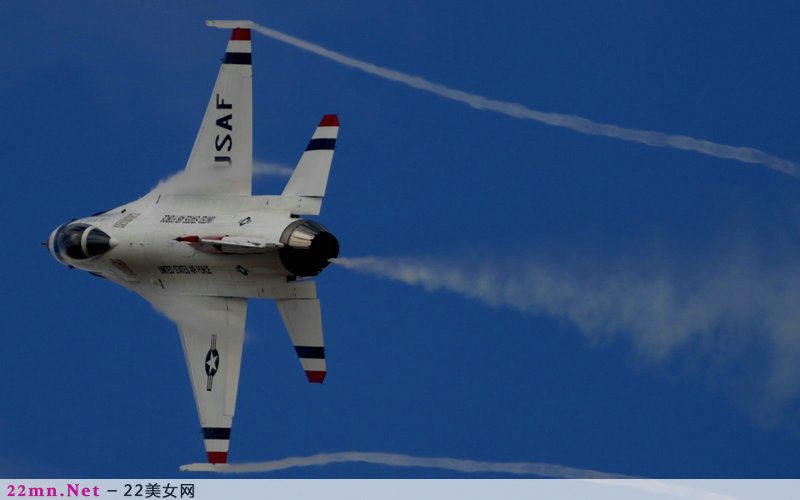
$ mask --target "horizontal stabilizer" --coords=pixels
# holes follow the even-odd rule
[[[324,380],[326,373],[326,366],[320,304],[314,293],[314,298],[299,298],[279,299],[275,300],[299,359],[309,381],[310,382],[320,383]]]
[[[281,196],[296,197],[324,197],[328,180],[330,169],[339,128],[339,121],[337,115],[325,115],[317,128]]]

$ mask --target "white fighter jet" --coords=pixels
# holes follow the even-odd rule
[[[320,273],[339,252],[338,241],[323,225],[300,217],[318,215],[325,192],[339,126],[337,115],[324,115],[280,196],[253,196],[251,191],[252,169],[252,108],[251,21],[207,21],[210,26],[233,29],[210,100],[187,165],[178,178],[160,184],[144,197],[109,211],[65,223],[54,230],[47,241],[50,252],[60,263],[100,276],[136,292],[170,317],[178,326],[201,423],[209,464],[226,464],[239,378],[248,298],[274,298],[309,382],[322,383],[326,369],[320,306],[314,281],[307,279]]]

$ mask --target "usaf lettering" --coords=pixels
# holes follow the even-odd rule
[[[215,148],[217,152],[230,152],[232,147],[232,137],[230,133],[226,133],[223,137],[220,132],[215,139]],[[232,111],[231,113],[221,117],[216,120],[216,125],[219,127],[228,131],[232,131],[232,126],[230,122],[232,119]],[[216,110],[232,110],[232,105],[225,102],[223,98],[221,99],[219,94],[216,94]],[[215,163],[231,165],[231,156],[215,156]]]

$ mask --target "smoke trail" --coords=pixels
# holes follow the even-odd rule
[[[469,263],[403,258],[338,258],[334,263],[354,270],[421,287],[428,291],[449,290],[494,307],[507,307],[528,313],[542,314],[567,320],[590,338],[599,339],[618,334],[628,337],[641,359],[658,363],[673,360],[681,350],[704,359],[703,369],[721,378],[720,384],[740,384],[746,387],[723,387],[746,399],[762,423],[774,425],[781,419],[794,426],[792,417],[781,414],[796,406],[800,373],[800,309],[796,299],[800,294],[800,273],[794,264],[763,266],[751,252],[739,251],[698,269],[670,268],[663,263],[625,262],[614,265],[579,265],[520,259],[508,265],[495,262]]]
[[[207,187],[230,181],[232,177],[229,172],[222,170],[209,170],[203,171],[192,171],[182,170],[173,174],[168,178],[160,180],[158,184],[150,190],[150,194],[192,194]]]
[[[761,164],[800,179],[800,166],[792,162],[753,148],[725,145],[681,135],[673,135],[655,131],[633,129],[595,122],[579,116],[564,114],[543,112],[531,109],[521,104],[496,100],[458,90],[411,75],[356,59],[266,27],[254,24],[252,29],[269,37],[321,56],[346,66],[352,67],[388,80],[395,81],[445,98],[464,103],[476,109],[498,112],[515,118],[535,120],[553,126],[564,127],[584,134],[604,136],[659,147],[666,147],[697,152],[724,159],[734,159],[742,162]]]
[[[734,497],[659,480],[646,479],[544,463],[522,462],[487,462],[443,457],[437,458],[417,457],[391,453],[350,451],[352,452],[324,453],[306,457],[291,457],[273,461],[236,464],[194,464],[181,467],[183,471],[201,470],[227,474],[238,474],[260,472],[271,472],[298,467],[323,466],[335,463],[359,462],[397,467],[409,467],[436,468],[465,473],[481,473],[485,472],[564,479],[579,479],[605,486],[615,486],[682,498],[698,500],[737,500]]]
[[[449,458],[428,458],[389,453],[351,451],[353,452],[326,453],[305,457],[291,457],[273,461],[254,463],[230,464],[223,467],[216,466],[213,470],[223,473],[236,473],[269,472],[299,467],[328,465],[334,463],[356,462],[403,467],[437,468],[466,473],[485,472],[505,473],[519,475],[528,475],[553,478],[578,479],[632,479],[628,476],[574,468],[544,463],[516,462],[486,462]]]
[[[253,175],[262,175],[284,177],[290,177],[294,170],[294,168],[278,164],[260,161],[254,161],[252,169]]]
[[[149,193],[190,194],[213,185],[230,181],[236,174],[223,170],[218,171],[209,169],[202,171],[192,171],[182,170],[159,182]],[[289,177],[293,172],[293,167],[262,161],[254,161],[252,167],[252,176],[266,176]]]

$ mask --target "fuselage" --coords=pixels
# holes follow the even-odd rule
[[[296,278],[317,275],[339,252],[337,239],[318,223],[293,216],[280,196],[157,195],[149,196],[106,212],[74,220],[55,229],[48,240],[49,250],[60,263],[101,276],[144,295],[165,293],[173,294],[261,298],[274,297],[274,288]]]

